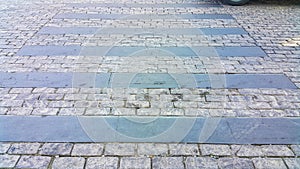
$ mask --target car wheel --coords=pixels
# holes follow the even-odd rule
[[[243,5],[249,2],[249,0],[224,0],[222,1],[226,4],[233,5]]]

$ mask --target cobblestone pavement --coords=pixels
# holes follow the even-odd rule
[[[278,2],[253,1],[244,6],[227,6],[213,0],[139,0],[135,1],[121,0],[108,2],[104,0],[79,0],[75,2],[70,0],[16,0],[8,1],[0,0],[0,73],[38,72],[125,73],[118,78],[110,79],[111,87],[51,87],[50,83],[36,88],[29,82],[23,84],[12,78],[5,78],[0,81],[0,117],[31,117],[38,116],[73,117],[79,116],[90,117],[109,116],[129,118],[144,117],[165,118],[169,117],[242,118],[260,118],[300,120],[300,7],[296,2],[276,3]],[[284,142],[275,145],[270,142],[263,144],[235,144],[229,143],[211,144],[207,142],[194,143],[160,142],[156,143],[144,142],[133,143],[129,142],[60,142],[50,141],[40,142],[5,140],[0,133],[0,168],[167,168],[215,168],[284,169],[300,169],[300,145]],[[295,88],[259,88],[260,81],[252,82],[252,88],[226,88],[227,81],[223,79],[214,80],[216,74],[275,74],[284,76]],[[151,88],[137,87],[131,84],[126,72],[134,75],[147,74],[172,74],[183,75],[208,74],[212,88],[192,88],[177,85],[192,79],[181,79],[176,82],[168,82],[164,79],[155,79]],[[196,56],[183,55],[175,48],[182,47],[192,49],[196,46],[213,50],[194,51]],[[74,85],[85,78],[92,79],[81,74],[72,79]],[[141,80],[135,83],[144,86],[148,78],[141,75]],[[102,57],[96,53],[103,53],[99,46],[109,48]],[[138,52],[125,47],[146,47]],[[24,48],[42,54],[25,54]],[[226,52],[227,47],[236,47],[237,51]],[[40,81],[39,77],[26,77],[27,80]],[[255,47],[248,51],[238,51],[244,47]],[[92,54],[87,52],[88,47],[96,47]],[[65,51],[69,46],[80,51]],[[262,49],[264,53],[258,55],[256,49]],[[90,84],[96,84],[101,82],[91,80]],[[165,47],[175,47],[168,52]],[[126,82],[128,87],[118,87]],[[15,124],[12,128],[27,124]],[[45,46],[54,47],[45,51]],[[21,131],[28,134],[36,131]],[[22,87],[12,87],[16,83]],[[299,135],[295,134],[295,139],[299,139]],[[200,57],[203,52],[207,57]],[[4,128],[0,123],[0,131]],[[213,128],[213,121],[209,128]]]

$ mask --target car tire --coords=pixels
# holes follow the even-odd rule
[[[235,6],[243,5],[249,2],[249,0],[223,0],[223,3],[230,5],[237,5]]]

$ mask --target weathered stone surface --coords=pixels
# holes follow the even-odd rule
[[[48,155],[70,155],[72,147],[73,147],[73,144],[71,143],[45,143],[42,147],[39,152],[39,154]]]
[[[18,162],[16,166],[16,168],[47,168],[49,165],[51,158],[52,157],[40,156],[22,156]]]
[[[119,159],[116,157],[91,157],[87,159],[87,161],[86,168],[89,169],[97,169],[102,168],[117,169],[118,167],[118,163]]]
[[[174,167],[178,169],[182,169],[184,168],[183,159],[182,157],[156,157],[152,159],[152,167],[155,168],[163,168],[170,169],[174,168]]]
[[[218,165],[217,160],[209,157],[187,157],[185,162],[186,164],[186,168],[190,169],[195,168],[205,168],[218,169]]]
[[[175,155],[199,155],[199,149],[197,144],[169,144],[170,154]]]
[[[141,144],[137,144],[137,149],[138,155],[160,155],[162,156],[167,154],[168,152],[168,148],[167,144],[160,144],[148,143],[145,143]]]
[[[218,163],[220,168],[225,169],[241,169],[239,168],[248,169],[254,169],[254,166],[251,160],[252,159],[242,158],[220,158],[219,160],[218,158]]]
[[[227,145],[215,145],[207,144],[203,144],[201,145],[200,146],[200,150],[202,155],[207,155],[205,156],[209,155],[222,156],[228,156],[232,155],[232,153],[230,147]]]
[[[125,143],[108,143],[107,145],[106,143],[105,150],[104,154],[107,155],[116,155],[120,156],[129,155],[134,155],[135,153],[136,146],[135,144]]]
[[[149,169],[151,168],[151,162],[150,158],[144,157],[123,157],[122,159],[121,157],[120,168],[129,169],[138,169],[142,168]]]
[[[287,168],[284,163],[282,159],[278,158],[254,158],[253,161],[255,168],[260,169],[272,168],[277,169],[285,169]]]
[[[40,145],[39,143],[14,143],[16,144],[12,144],[8,151],[9,154],[36,154],[38,152]]]
[[[104,147],[104,145],[102,144],[75,144],[72,151],[72,155],[74,156],[91,155],[102,155]]]
[[[16,164],[18,160],[20,157],[21,156],[15,155],[9,155],[5,154],[7,155],[0,155],[0,162],[1,160],[0,167],[3,168],[13,168]]]
[[[84,168],[85,160],[84,158],[80,157],[57,157],[59,158],[55,158],[53,162],[52,167],[53,169],[70,168],[78,169],[82,169]]]

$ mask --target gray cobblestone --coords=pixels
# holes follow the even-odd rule
[[[183,169],[184,167],[183,161],[183,157],[156,157],[152,159],[152,168],[159,168],[172,169],[174,168],[179,169]]]
[[[72,155],[75,156],[83,156],[83,155],[87,156],[91,156],[102,155],[104,146],[103,144],[75,144],[72,151]]]
[[[18,162],[16,166],[16,168],[47,168],[49,165],[51,158],[52,157],[38,156],[22,156]]]
[[[267,159],[261,158],[254,158],[253,161],[255,168],[260,169],[285,169],[287,168],[284,163],[282,159],[274,158],[265,158]]]
[[[12,144],[8,151],[8,154],[36,154],[38,152],[40,145],[39,143],[16,143]]]
[[[113,155],[122,156],[135,155],[136,148],[136,144],[126,143],[108,143],[107,145],[106,143],[105,150],[104,154],[107,155]]]
[[[40,150],[39,154],[46,155],[70,155],[71,151],[71,150],[73,146],[71,143],[45,143]]]
[[[123,157],[122,159],[121,157],[120,168],[129,169],[138,169],[142,168],[149,169],[151,168],[151,162],[150,158],[142,157]]]
[[[11,109],[7,111],[7,115],[30,115],[32,113],[33,109],[31,108],[21,108],[15,107],[17,108],[11,108]]]
[[[298,158],[288,158],[284,159],[284,160],[286,164],[289,169],[296,169],[300,168],[300,159]]]
[[[85,115],[109,115],[110,113],[110,108],[87,108]]]
[[[147,155],[149,156],[154,155],[158,155],[162,156],[167,154],[168,152],[168,148],[167,144],[162,144],[148,143],[144,143],[142,144],[137,144],[137,149],[138,155]]]
[[[200,150],[203,156],[204,155],[208,155],[225,156],[230,156],[232,153],[230,147],[227,145],[216,145],[202,144],[204,145],[200,145]]]
[[[237,153],[238,156],[260,156],[258,157],[265,156],[282,156],[280,155],[289,156],[294,156],[294,154],[287,146],[281,145],[264,145],[260,146],[246,145],[242,145]]]
[[[59,108],[36,108],[32,111],[32,115],[57,115],[59,111]]]
[[[242,158],[220,158],[219,160],[218,158],[218,163],[220,168],[225,169],[241,169],[239,168],[248,169],[254,169],[254,166],[251,160],[252,159]]]
[[[17,162],[20,157],[21,156],[15,155],[0,155],[0,162],[1,160],[0,167],[3,168],[13,168],[16,164]]]
[[[300,156],[300,145],[291,145],[291,147],[294,153],[298,156]]]
[[[10,143],[6,143],[0,142],[0,153],[4,154],[5,153],[7,152],[11,145]]]
[[[89,169],[97,169],[102,168],[117,169],[118,167],[118,163],[119,159],[116,157],[91,157],[87,159],[87,161],[86,168]]]
[[[170,154],[175,155],[192,155],[194,156],[199,155],[199,150],[198,145],[194,144],[170,144],[169,146],[170,152]]]
[[[82,169],[84,168],[85,160],[84,158],[80,157],[60,157],[55,159],[54,160],[52,166],[53,169],[69,168],[76,169]]]
[[[218,165],[217,160],[209,157],[187,157],[185,163],[186,163],[186,167],[187,169],[198,168],[203,168],[218,169]]]

